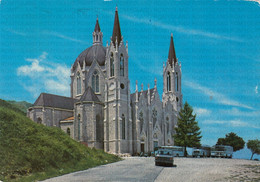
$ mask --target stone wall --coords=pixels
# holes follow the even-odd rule
[[[66,133],[73,139],[74,139],[74,120],[70,120],[66,121],[61,121],[60,124],[60,128]],[[68,134],[68,128],[70,132]]]
[[[27,116],[32,120],[38,123],[41,123],[45,125],[46,126],[53,126],[60,127],[60,121],[72,116],[73,116],[73,111],[71,110],[60,109],[58,108],[44,107],[36,106],[38,107],[33,107],[28,109]]]

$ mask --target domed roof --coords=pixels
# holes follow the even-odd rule
[[[99,44],[97,44],[90,47],[85,50],[79,55],[74,63],[73,68],[73,70],[76,66],[77,62],[79,62],[80,66],[83,67],[83,66],[84,60],[86,65],[86,66],[90,66],[95,59],[101,67],[102,66],[105,65],[106,49],[106,48]]]

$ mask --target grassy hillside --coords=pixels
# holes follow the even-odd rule
[[[14,107],[20,110],[26,114],[27,113],[27,109],[33,105],[34,104],[29,103],[25,101],[19,101],[21,102],[13,101],[6,101],[9,103]]]
[[[83,145],[73,140],[58,128],[45,127],[32,121],[23,115],[22,111],[20,111],[12,105],[0,99],[0,176],[0,180],[8,181],[12,180],[19,181],[29,181],[40,180],[74,171],[82,170],[99,165],[114,162],[120,160],[120,158],[106,153],[101,150],[87,148]]]

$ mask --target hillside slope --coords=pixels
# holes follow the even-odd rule
[[[21,176],[32,176],[37,174],[35,179],[42,179],[74,171],[85,169],[99,165],[121,160],[117,157],[106,153],[101,150],[91,149],[73,140],[66,134],[58,128],[46,127],[40,124],[35,123],[25,116],[21,111],[5,101],[1,100],[0,103],[0,174],[0,180],[20,179]],[[28,181],[33,181],[35,178],[32,179],[28,178]]]

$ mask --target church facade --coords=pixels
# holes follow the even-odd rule
[[[130,81],[128,75],[128,42],[124,42],[119,22],[118,10],[116,9],[115,13],[113,31],[111,41],[104,48],[103,43],[103,35],[97,18],[93,34],[93,45],[82,52],[76,59],[71,68],[71,97],[65,97],[42,92],[32,107],[28,109],[27,115],[34,121],[49,126],[54,126],[59,127],[67,133],[74,139],[84,143],[91,147],[99,148],[111,153],[127,153],[134,154],[142,152],[147,153],[153,151],[155,147],[165,145],[174,145],[174,140],[173,135],[177,126],[177,119],[178,113],[182,106],[181,77],[181,66],[176,57],[172,34],[170,41],[170,45],[167,62],[163,66],[163,93],[161,101],[158,93],[156,78],[154,81],[154,89],[148,85],[148,90],[143,90],[143,84],[139,90],[137,80],[135,93],[130,94]]]

